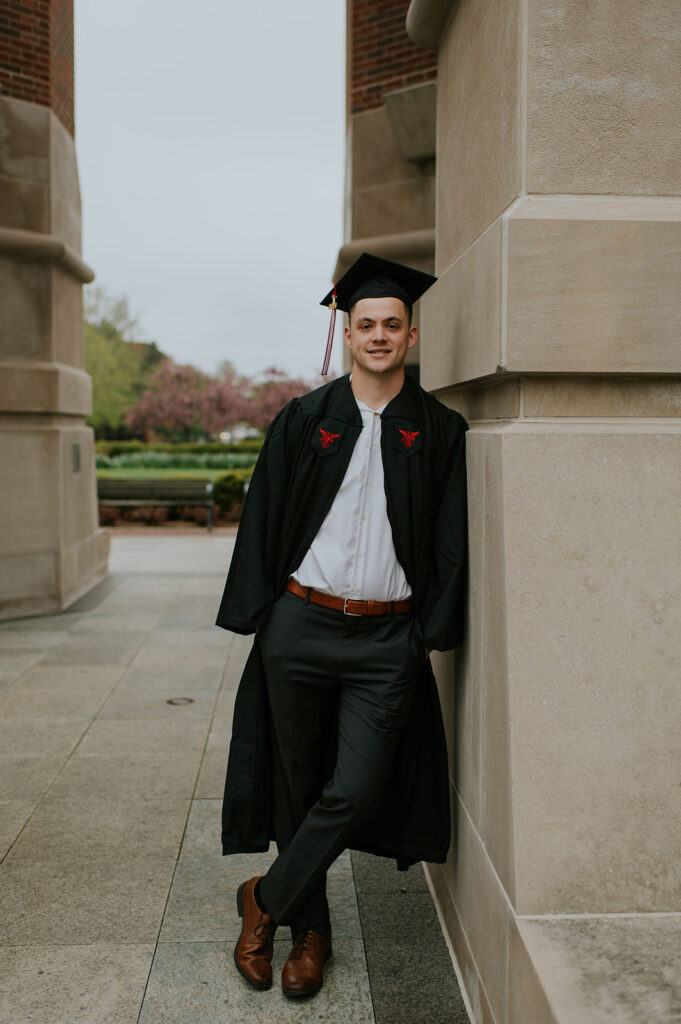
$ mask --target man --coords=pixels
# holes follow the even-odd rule
[[[346,847],[394,857],[401,869],[419,860],[443,862],[449,842],[447,757],[437,693],[428,659],[429,649],[451,649],[461,642],[466,564],[465,420],[423,391],[404,371],[405,356],[418,339],[411,308],[435,277],[364,253],[327,297],[349,314],[344,339],[353,356],[353,372],[289,403],[272,422],[252,478],[217,623],[239,633],[257,632],[237,695],[223,810],[223,853],[265,850],[273,837],[280,852],[265,876],[251,878],[238,888],[237,905],[244,924],[234,953],[237,969],[257,989],[271,987],[273,936],[278,924],[290,925],[294,944],[282,971],[283,992],[292,997],[314,994],[322,986],[324,962],[331,953],[331,927],[325,891],[326,870]]]

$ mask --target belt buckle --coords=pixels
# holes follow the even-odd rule
[[[348,616],[357,617],[361,617],[361,613],[352,613],[347,611],[347,607],[348,601],[353,600],[347,596],[344,600],[343,609],[343,614]]]

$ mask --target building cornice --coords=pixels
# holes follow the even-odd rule
[[[451,11],[458,0],[411,0],[406,19],[406,30],[409,37],[416,45],[422,48],[435,51],[439,49],[442,34]]]
[[[380,236],[367,237],[353,240],[343,245],[339,252],[333,279],[336,282],[355,261],[364,252],[400,262],[414,262],[434,255],[435,245],[435,233],[433,228]]]
[[[94,271],[82,261],[75,251],[55,235],[23,230],[0,227],[0,253],[29,261],[52,263],[85,284],[93,281],[95,276]]]

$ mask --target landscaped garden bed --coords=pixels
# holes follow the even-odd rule
[[[213,482],[213,520],[217,526],[238,521],[243,503],[245,491],[262,443],[249,441],[234,445],[144,445],[140,442],[98,442],[96,455],[98,480],[134,481],[134,492],[138,502],[142,500],[140,481],[204,480]],[[208,510],[204,507],[176,505],[160,505],[151,495],[159,489],[150,486],[149,505],[138,504],[132,508],[117,504],[109,497],[100,497],[99,512],[101,526],[118,526],[131,524],[164,525],[178,522],[207,525]]]

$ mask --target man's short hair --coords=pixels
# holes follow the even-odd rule
[[[407,315],[407,325],[409,329],[412,325],[413,315],[413,308],[402,300],[401,299],[403,305]],[[357,303],[355,303],[348,309],[348,322],[350,325],[351,321],[353,312]]]

